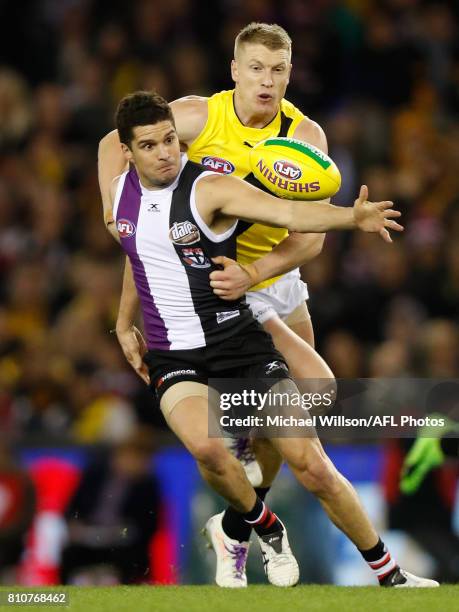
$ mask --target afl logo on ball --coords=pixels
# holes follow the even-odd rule
[[[201,159],[201,164],[214,171],[223,174],[230,174],[234,172],[235,168],[233,164],[227,160],[217,157],[207,156]]]
[[[136,228],[135,224],[130,221],[126,219],[122,218],[117,221],[117,230],[120,238],[129,238],[133,236],[136,232]]]
[[[302,174],[301,169],[297,166],[287,161],[280,161],[282,160],[274,162],[274,169],[277,174],[283,178],[292,180],[296,180],[300,178]]]
[[[183,222],[175,222],[171,228],[170,227],[169,236],[170,240],[175,244],[180,245],[187,245],[197,243],[200,239],[200,233],[198,229],[194,224],[189,221],[185,221]]]

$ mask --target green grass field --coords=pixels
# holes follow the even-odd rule
[[[41,611],[71,610],[75,612],[107,611],[114,612],[176,612],[218,612],[235,611],[243,609],[252,612],[303,610],[308,612],[337,610],[339,612],[398,612],[413,611],[452,612],[459,611],[459,585],[446,585],[436,589],[383,589],[376,587],[346,587],[305,585],[290,589],[278,589],[270,586],[255,585],[243,590],[221,589],[215,586],[188,586],[88,587],[55,587],[53,591],[66,591],[69,595],[70,604],[67,608],[59,606],[35,606]],[[36,589],[13,588],[9,591],[22,592],[32,592]],[[4,610],[20,607],[20,606],[0,606]],[[0,594],[4,597],[3,592],[8,589],[1,587]]]

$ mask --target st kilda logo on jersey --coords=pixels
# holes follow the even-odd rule
[[[194,224],[189,221],[182,222],[175,222],[170,229],[169,233],[169,237],[172,242],[177,245],[183,245],[194,244],[200,240],[200,233],[198,229]]]
[[[134,235],[136,231],[136,227],[134,223],[127,219],[123,218],[117,221],[117,230],[120,238],[129,238]]]
[[[210,260],[206,256],[203,251],[201,247],[191,247],[187,248],[182,248],[181,256],[184,263],[192,267],[197,268],[210,268],[211,264]]]

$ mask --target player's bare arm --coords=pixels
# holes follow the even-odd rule
[[[295,232],[311,232],[320,233],[331,230],[348,230],[359,229],[366,232],[379,233],[384,240],[391,242],[391,238],[388,230],[402,231],[403,227],[393,219],[402,216],[400,212],[392,209],[393,203],[389,201],[373,203],[368,201],[368,190],[366,186],[361,187],[359,196],[355,201],[353,207],[341,207],[321,202],[282,200],[263,192],[236,177],[214,175],[205,177],[198,182],[196,190],[196,201],[198,209],[203,219],[215,233],[222,233],[228,229],[237,218],[251,222],[260,222],[273,227],[283,227]]]
[[[232,300],[239,298],[253,286],[263,281],[288,272],[303,265],[319,255],[323,246],[325,234],[311,233],[312,234],[291,233],[288,237],[273,248],[271,252],[254,262],[242,265],[228,258],[219,258],[214,261],[223,266],[222,270],[213,271],[210,276],[211,285],[215,293],[223,299]],[[320,125],[306,117],[295,130],[294,137],[299,140],[314,145],[325,153],[328,152],[327,140],[324,132]]]
[[[121,148],[117,130],[113,130],[100,141],[98,151],[98,177],[103,206],[104,221],[107,228],[110,232],[107,221],[112,218],[112,186],[115,179],[127,169],[128,165],[126,158]]]
[[[143,357],[147,351],[147,347],[143,337],[140,331],[132,322],[136,320],[139,309],[139,300],[133,276],[131,265],[128,257],[126,257],[122,291],[118,315],[116,325],[116,331],[117,337],[127,361],[147,385],[150,382],[147,365],[143,362]]]
[[[242,296],[252,287],[263,281],[288,272],[318,256],[321,252],[325,234],[317,233],[304,234],[293,232],[284,240],[273,248],[271,252],[256,261],[246,264],[241,264],[230,258],[221,256],[212,259],[215,263],[224,267],[220,270],[214,270],[210,275],[210,282],[215,294],[226,300],[232,301]]]
[[[107,206],[104,205],[104,221],[106,228],[115,240],[116,242],[120,243],[120,238],[116,226],[115,220],[113,216],[113,205],[117,188],[119,181],[119,175],[116,178],[112,180],[109,186],[107,200]]]
[[[134,324],[136,320],[139,308],[139,300],[134,281],[131,265],[129,260],[126,256],[124,275],[118,315],[116,325],[116,334],[124,354],[127,360],[139,376],[143,379],[146,384],[149,384],[149,379],[148,370],[145,365],[142,358],[146,351],[146,345],[141,333]],[[108,201],[110,205],[110,213],[105,221],[107,229],[116,241],[120,244],[120,239],[116,227],[115,221],[111,213],[119,180],[117,176],[111,183],[109,188]]]
[[[187,96],[178,99],[170,103],[174,118],[177,134],[181,145],[185,145],[185,150],[192,144],[203,130],[206,124],[208,116],[208,102],[206,97],[196,96]]]

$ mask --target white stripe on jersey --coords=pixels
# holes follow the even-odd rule
[[[118,209],[124,185],[127,175],[129,171],[126,171],[120,175],[116,190],[115,195],[113,206],[113,218],[116,222]]]
[[[205,336],[200,319],[194,307],[188,278],[184,266],[176,252],[173,244],[169,237],[170,211],[173,192],[179,181],[180,173],[173,184],[162,190],[147,190],[139,183],[142,192],[136,232],[136,252],[144,267],[148,286],[158,311],[167,329],[167,336],[170,343],[170,350],[186,350],[205,346]],[[116,220],[123,188],[128,172],[124,172],[120,178],[115,197],[113,214]],[[182,155],[181,171],[187,161],[186,155]]]
[[[165,324],[168,331],[168,339],[171,344],[170,350],[181,350],[201,347],[205,345],[205,337],[201,322],[194,307],[188,278],[184,266],[177,253],[172,242],[169,238],[170,210],[174,185],[167,189],[151,191],[142,188],[142,197],[138,221],[136,242],[137,252],[144,266],[149,287],[159,313]],[[159,212],[148,211],[152,204],[157,204]]]

